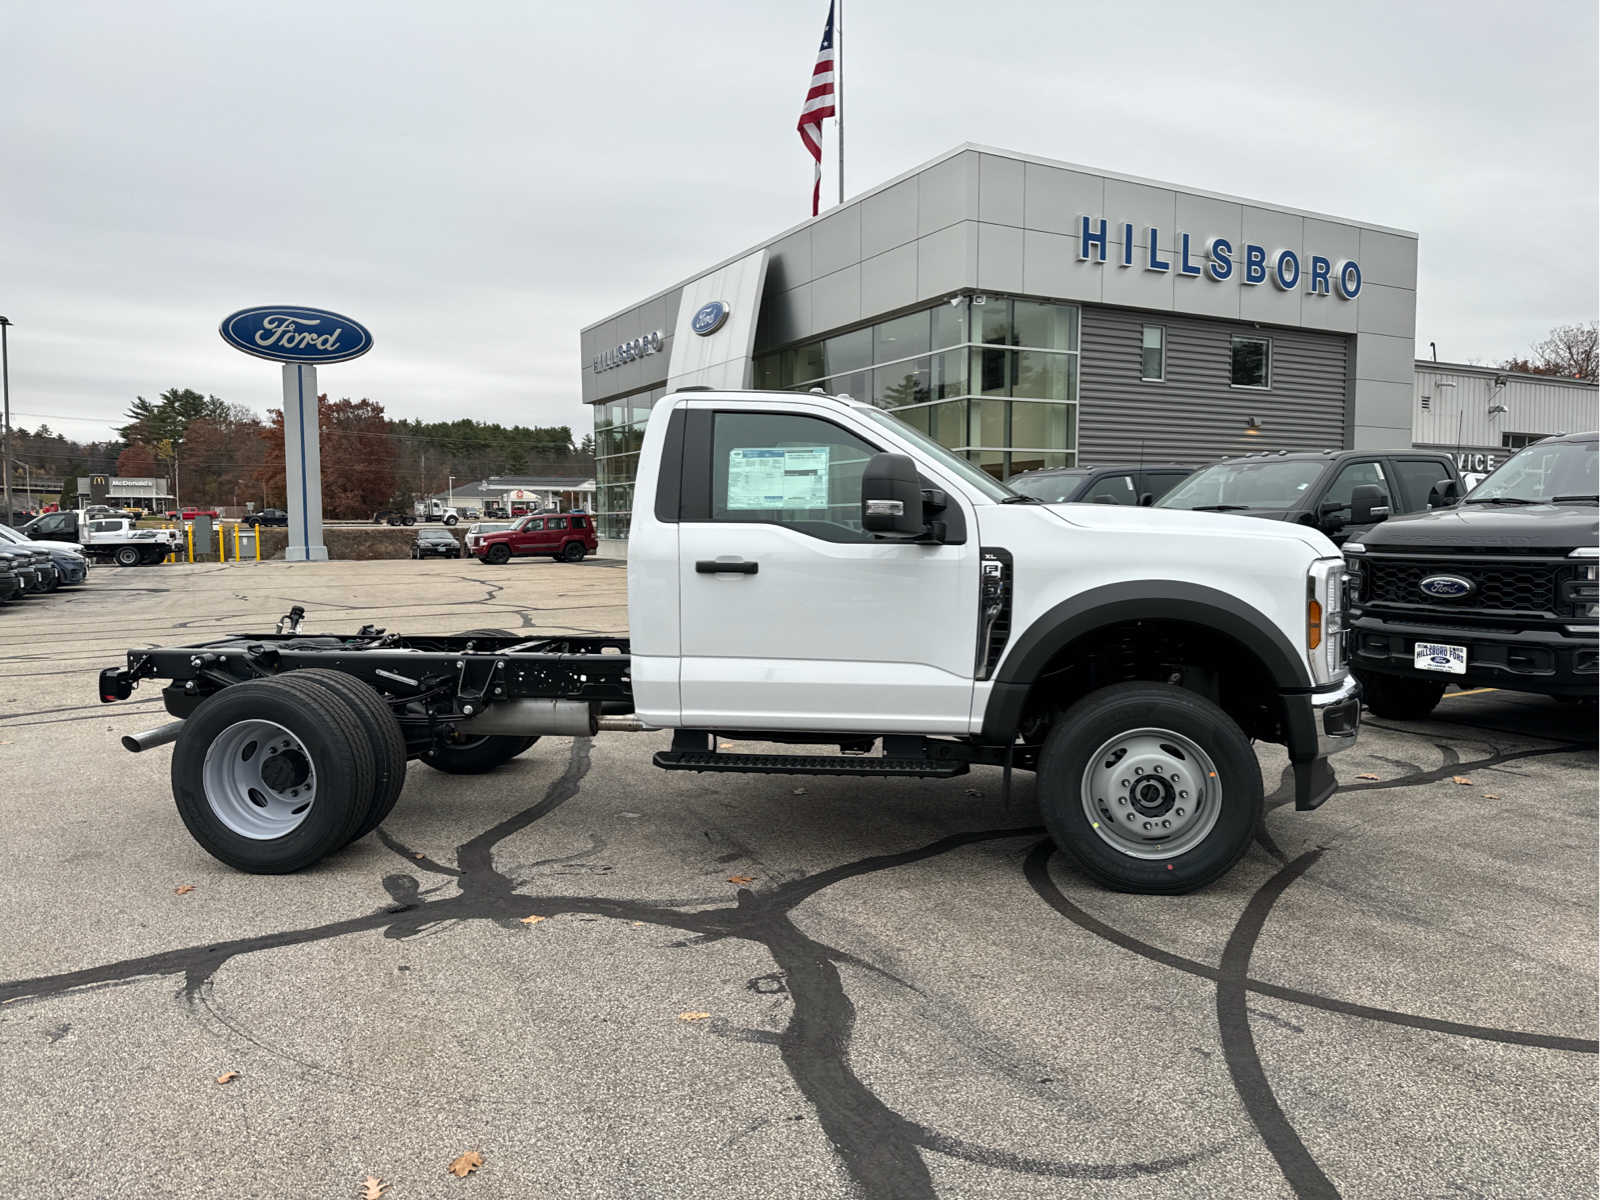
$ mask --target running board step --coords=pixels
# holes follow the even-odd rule
[[[967,774],[967,762],[938,759],[872,756],[739,754],[718,752],[669,750],[656,752],[653,759],[655,766],[670,770],[806,775],[948,777]]]

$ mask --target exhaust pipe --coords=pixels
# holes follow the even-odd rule
[[[493,703],[456,726],[459,732],[476,736],[591,736],[596,730],[596,720],[589,703],[580,701],[541,699],[520,699]]]
[[[175,741],[183,730],[185,721],[177,720],[147,731],[124,736],[120,739],[124,748],[131,753],[139,753]]]
[[[638,717],[631,715],[601,715],[597,721],[597,731],[632,732],[642,732],[652,727],[646,726]]]

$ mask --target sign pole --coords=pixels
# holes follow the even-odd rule
[[[328,561],[328,550],[323,541],[319,421],[316,367],[305,363],[284,363],[283,368],[283,404],[285,439],[285,460],[289,516],[289,540],[285,555],[286,561]]]

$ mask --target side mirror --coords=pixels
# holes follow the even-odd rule
[[[923,493],[915,462],[909,456],[889,453],[878,453],[869,460],[861,478],[861,525],[867,532],[894,539],[913,539],[923,536],[926,527],[923,515]]]
[[[1154,494],[1151,492],[1145,492],[1140,494],[1138,501],[1138,506],[1143,507],[1148,507],[1153,506],[1154,500]]]
[[[1460,498],[1460,486],[1457,480],[1450,477],[1435,484],[1430,490],[1427,503],[1429,508],[1449,506],[1457,502]]]
[[[1386,518],[1390,513],[1389,498],[1384,489],[1374,484],[1364,484],[1354,487],[1352,495],[1350,524],[1359,526],[1368,525]]]

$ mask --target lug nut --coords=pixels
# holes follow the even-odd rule
[[[1161,827],[1164,829],[1170,829],[1171,825],[1170,820],[1161,820]]]

